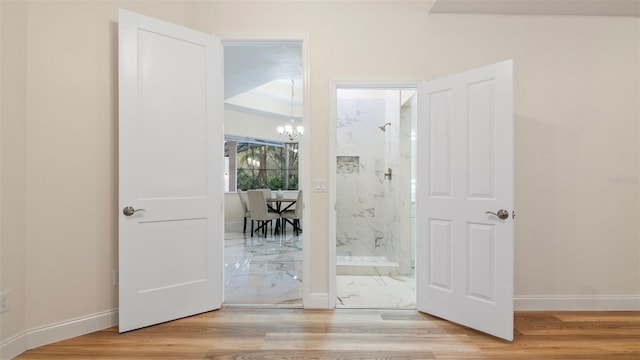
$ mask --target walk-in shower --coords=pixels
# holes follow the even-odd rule
[[[336,162],[336,233],[337,275],[403,276],[412,274],[413,245],[411,227],[411,141],[412,115],[416,113],[412,107],[413,101],[411,97],[416,91],[401,89],[356,89],[338,88],[336,110],[337,135]]]

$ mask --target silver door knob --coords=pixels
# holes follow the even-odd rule
[[[495,213],[490,211],[486,211],[485,214],[490,214],[495,216],[503,220],[508,218],[509,216],[509,215],[508,211],[504,209],[500,209]]]
[[[145,211],[145,209],[135,209],[131,206],[126,206],[123,210],[123,214],[126,216],[131,216],[137,212],[141,211]]]

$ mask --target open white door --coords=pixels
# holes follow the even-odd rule
[[[419,88],[419,99],[417,131],[416,242],[417,262],[416,277],[418,310],[509,340],[513,339],[514,226],[512,216],[514,201],[514,139],[512,77],[512,61],[507,61],[424,83]],[[488,211],[501,215],[502,219]]]
[[[223,238],[223,169],[222,90],[219,41],[208,35],[121,9],[119,16],[119,308],[119,332],[126,331],[219,308],[222,302]]]

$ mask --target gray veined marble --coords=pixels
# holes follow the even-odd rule
[[[270,235],[266,238],[251,237],[240,232],[227,230],[225,234],[225,262],[224,279],[225,305],[243,305],[302,306],[302,237],[291,234],[287,236]],[[378,267],[377,275],[338,275],[336,281],[337,307],[415,308],[415,292],[412,278],[389,273],[385,269],[398,268],[381,257],[342,257],[338,262],[338,267],[347,266],[355,262],[366,263]]]
[[[338,156],[337,159],[336,170],[338,174],[358,174],[360,166],[359,163],[359,156]]]
[[[411,231],[404,231],[411,227],[410,215],[399,216],[403,211],[403,206],[409,206],[411,149],[410,144],[410,135],[411,120],[401,108],[399,90],[384,90],[340,89],[338,94],[337,111],[337,150],[336,199],[337,255],[372,256],[383,256],[399,264],[398,273],[411,273]],[[388,169],[393,169],[393,177],[391,181],[384,176]],[[358,172],[353,171],[355,164],[354,154],[358,155]],[[381,131],[380,126],[386,123],[385,131]]]
[[[264,238],[238,232],[226,231],[225,236],[224,301],[225,305],[302,305],[302,236],[295,236],[294,234],[270,236]]]

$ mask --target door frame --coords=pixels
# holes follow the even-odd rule
[[[330,92],[329,97],[330,101],[329,134],[329,179],[328,183],[329,201],[328,211],[329,223],[328,255],[329,277],[329,287],[328,292],[330,309],[336,309],[336,283],[337,269],[336,248],[337,244],[336,237],[337,230],[336,211],[336,195],[337,191],[336,180],[337,133],[336,129],[337,125],[337,90],[340,88],[373,88],[386,89],[413,88],[418,89],[418,85],[424,81],[424,79],[387,79],[383,80],[369,79],[359,79],[353,80],[345,79],[341,80],[337,79],[330,82]]]
[[[303,106],[303,116],[302,123],[304,127],[304,135],[298,138],[300,151],[299,160],[299,189],[306,194],[304,200],[303,219],[310,219],[311,199],[310,168],[308,164],[309,154],[309,138],[312,134],[311,127],[310,97],[309,34],[305,33],[263,33],[257,34],[235,33],[213,35],[220,39],[220,50],[222,67],[221,72],[224,81],[224,44],[232,42],[237,43],[300,42],[302,46]],[[311,264],[309,244],[313,243],[311,239],[310,221],[302,221],[302,228],[303,238],[302,245],[303,251],[302,278],[303,290],[302,307],[309,307],[313,302],[310,285],[311,274]],[[224,281],[223,283],[223,306],[224,304]],[[224,202],[223,204],[223,215],[224,213]]]

